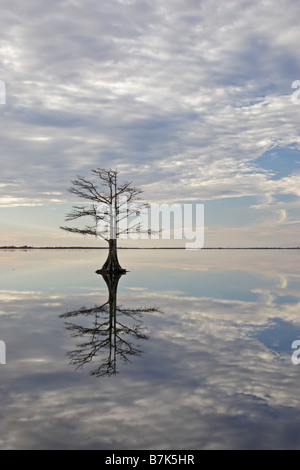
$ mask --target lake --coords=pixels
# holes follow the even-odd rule
[[[1,400],[0,431],[0,450],[25,449],[103,449],[107,450],[172,449],[300,449],[300,400],[298,392],[300,377],[297,352],[291,344],[300,337],[300,250],[270,250],[119,250],[119,261],[129,271],[119,279],[105,279],[96,272],[106,259],[106,250],[56,250],[0,251],[1,296],[0,315],[0,339],[6,344],[6,364],[0,365],[0,394]]]

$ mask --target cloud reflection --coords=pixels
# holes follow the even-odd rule
[[[195,288],[191,294],[186,281],[194,282],[197,271],[182,269],[180,258],[160,253],[161,265],[151,264],[155,255],[143,252],[135,256],[142,261],[148,255],[147,274],[143,264],[122,278],[118,295],[121,305],[131,305],[134,312],[142,305],[158,305],[165,315],[153,310],[145,319],[147,341],[141,339],[143,354],[117,375],[96,380],[84,371],[70,367],[66,354],[74,349],[74,340],[63,326],[61,312],[78,312],[78,305],[99,305],[99,295],[93,284],[90,294],[77,289],[72,255],[63,272],[65,284],[59,279],[61,266],[57,264],[57,284],[53,293],[39,288],[40,274],[34,263],[26,273],[37,287],[37,293],[21,291],[14,285],[2,291],[5,299],[1,306],[1,338],[7,343],[7,365],[0,368],[0,392],[2,407],[0,424],[2,449],[261,449],[300,448],[299,430],[300,420],[299,393],[299,368],[291,363],[291,351],[288,347],[299,333],[299,265],[296,256],[285,254],[286,264],[282,264],[283,253],[261,253],[255,258],[252,252],[243,253],[243,259],[235,264],[235,269],[250,271],[253,282],[248,288],[257,292],[255,296],[240,295],[241,284],[233,286],[237,295],[229,297],[214,272],[223,271],[224,280],[232,268],[232,254],[228,255],[228,267],[220,254],[199,257],[196,262],[207,268],[210,296]],[[104,314],[109,327],[109,310],[95,312],[91,306],[91,322],[87,325],[83,317],[77,315],[64,318],[72,323],[75,318],[78,328],[93,327],[96,314],[98,325],[103,323]],[[47,254],[54,263],[61,255]],[[123,315],[119,319],[125,326],[129,317]],[[167,255],[167,272],[162,266]],[[155,287],[157,278],[161,284],[161,290]],[[45,277],[50,268],[45,262]],[[66,280],[75,287],[72,292]],[[92,367],[99,365],[99,356]],[[182,260],[192,255],[184,253]],[[89,335],[82,340],[89,343]],[[95,263],[92,256],[90,267]]]

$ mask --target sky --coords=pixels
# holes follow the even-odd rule
[[[151,204],[204,204],[205,236],[204,246],[266,246],[299,247],[300,201],[300,81],[299,29],[300,5],[299,0],[229,0],[225,2],[208,0],[110,0],[28,1],[1,0],[0,74],[2,98],[0,106],[1,152],[0,200],[1,228],[0,245],[67,246],[73,245],[104,246],[103,240],[70,235],[60,229],[66,213],[81,202],[66,190],[76,175],[89,176],[92,168],[118,168],[120,179],[132,181],[144,190],[143,197]]]

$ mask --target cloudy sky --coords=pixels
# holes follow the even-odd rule
[[[29,1],[1,0],[0,78],[6,87],[6,103],[0,104],[1,144],[1,175],[0,179],[1,233],[0,244],[63,245],[97,245],[99,241],[72,237],[58,229],[64,222],[64,215],[77,200],[66,191],[76,174],[87,176],[93,167],[118,168],[121,177],[143,187],[148,202],[165,203],[185,202],[202,203],[205,207],[205,246],[299,246],[300,146],[300,91],[294,82],[300,79],[299,33],[300,3],[296,0],[229,0],[225,2],[208,0],[101,0]]]

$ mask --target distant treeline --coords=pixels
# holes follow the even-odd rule
[[[64,246],[42,247],[36,247],[24,245],[25,246],[15,246],[0,246],[0,249],[7,250],[96,250],[107,249],[107,247],[96,247],[74,246]],[[206,247],[200,248],[203,250],[296,250],[300,249],[298,245],[297,247]],[[146,250],[186,250],[186,247],[129,247],[119,247],[120,250],[124,249]]]

